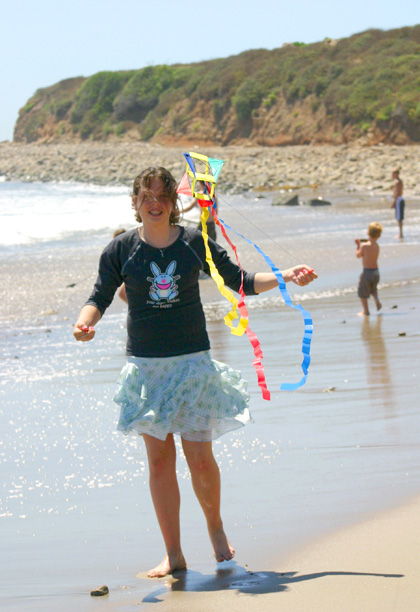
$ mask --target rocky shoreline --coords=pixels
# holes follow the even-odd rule
[[[391,184],[391,172],[394,167],[400,167],[406,195],[419,196],[418,169],[420,165],[420,145],[395,146],[389,145],[364,146],[360,144],[271,147],[243,146],[209,147],[205,151],[192,145],[185,147],[166,147],[141,142],[135,143],[130,142],[38,144],[19,144],[4,142],[0,144],[0,180],[32,182],[76,181],[104,185],[120,184],[130,186],[133,179],[140,170],[151,165],[162,165],[168,167],[180,179],[185,169],[183,151],[195,150],[226,161],[219,180],[220,188],[226,192],[233,192],[329,185],[349,190],[371,190],[389,192]]]

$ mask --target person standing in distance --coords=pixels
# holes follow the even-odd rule
[[[399,169],[394,169],[392,173],[392,177],[394,181],[393,188],[393,203],[390,207],[395,209],[395,214],[399,229],[399,234],[396,238],[403,239],[403,226],[404,214],[405,202],[403,198],[403,183],[399,175],[400,171]]]

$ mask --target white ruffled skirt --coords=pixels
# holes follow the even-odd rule
[[[249,398],[246,381],[242,379],[241,373],[224,364],[211,359],[209,350],[197,353],[165,358],[147,358],[129,357],[118,379],[118,390],[113,400],[121,407],[118,430],[125,434],[133,433],[150,435],[164,441],[169,433],[180,434],[184,439],[192,441],[211,441],[225,433],[241,427],[252,420],[248,407]]]

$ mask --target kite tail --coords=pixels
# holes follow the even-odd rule
[[[231,304],[232,308],[228,314],[224,318],[225,324],[229,326],[232,334],[240,336],[243,335],[247,328],[248,324],[248,313],[245,314],[239,307],[239,302],[231,292],[225,287],[224,280],[219,273],[214,263],[208,243],[207,220],[209,213],[208,208],[203,207],[201,216],[202,234],[205,246],[206,256],[206,260],[209,266],[212,279],[214,280],[220,292]],[[233,320],[238,318],[237,310],[239,310],[241,316],[237,326],[233,327]],[[241,273],[241,288],[242,290],[243,276]]]
[[[293,391],[304,385],[308,376],[308,370],[310,363],[310,349],[313,331],[313,321],[309,311],[305,310],[300,304],[294,305],[287,290],[285,281],[280,271],[267,254],[253,242],[234,230],[221,219],[219,219],[219,226],[222,227],[222,223],[228,229],[233,232],[255,248],[260,253],[271,268],[277,279],[280,292],[286,305],[301,312],[304,321],[305,329],[302,344],[302,348],[303,360],[301,364],[303,375],[299,382],[295,383],[282,383],[279,389],[284,390]]]
[[[257,375],[258,385],[262,392],[263,399],[270,400],[270,391],[268,390],[266,381],[264,367],[262,363],[263,355],[260,343],[256,335],[251,329],[248,322],[248,325],[245,331],[253,349],[254,355],[253,365]],[[241,298],[238,304],[239,310],[248,321],[249,317],[245,302],[245,294],[243,290],[243,269],[240,262],[236,247],[229,238],[223,225],[219,220],[213,202],[211,206],[211,211],[216,223],[220,228],[224,237],[234,252],[239,267],[241,271],[241,284],[239,291]]]
[[[232,305],[232,309],[225,318],[225,323],[230,327],[233,334],[242,335],[245,331],[253,348],[255,357],[253,363],[264,399],[270,399],[270,393],[267,388],[262,360],[263,356],[260,344],[256,336],[251,330],[248,323],[248,313],[245,304],[245,295],[243,289],[243,270],[239,260],[236,248],[227,236],[225,228],[233,232],[255,248],[263,257],[276,276],[281,294],[287,306],[301,311],[305,326],[302,348],[303,359],[302,366],[303,375],[299,383],[284,383],[280,385],[281,390],[294,390],[300,387],[306,382],[310,363],[310,348],[313,330],[313,322],[310,313],[298,304],[294,305],[286,288],[286,284],[280,271],[268,256],[253,242],[234,230],[218,218],[213,196],[216,182],[224,161],[212,158],[196,153],[183,153],[187,163],[186,172],[176,191],[197,198],[202,208],[201,224],[206,253],[206,258],[212,278],[216,283],[221,293]],[[238,301],[224,285],[224,281],[216,269],[208,243],[207,224],[209,213],[209,206],[216,223],[221,229],[223,235],[234,251],[241,273],[240,300]],[[205,192],[201,194],[197,193],[195,189],[196,181],[202,181],[205,186]],[[201,172],[196,171],[195,159],[204,167]],[[233,319],[238,318],[238,309],[241,316],[237,326],[233,327],[232,323]]]

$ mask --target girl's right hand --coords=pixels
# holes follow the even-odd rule
[[[92,340],[95,334],[94,327],[91,326],[89,327],[81,323],[77,323],[74,328],[73,333],[76,340],[84,342]]]
[[[305,264],[300,264],[282,272],[283,277],[286,283],[287,282],[291,281],[300,286],[305,286],[314,280],[319,277],[314,270],[309,266]]]

